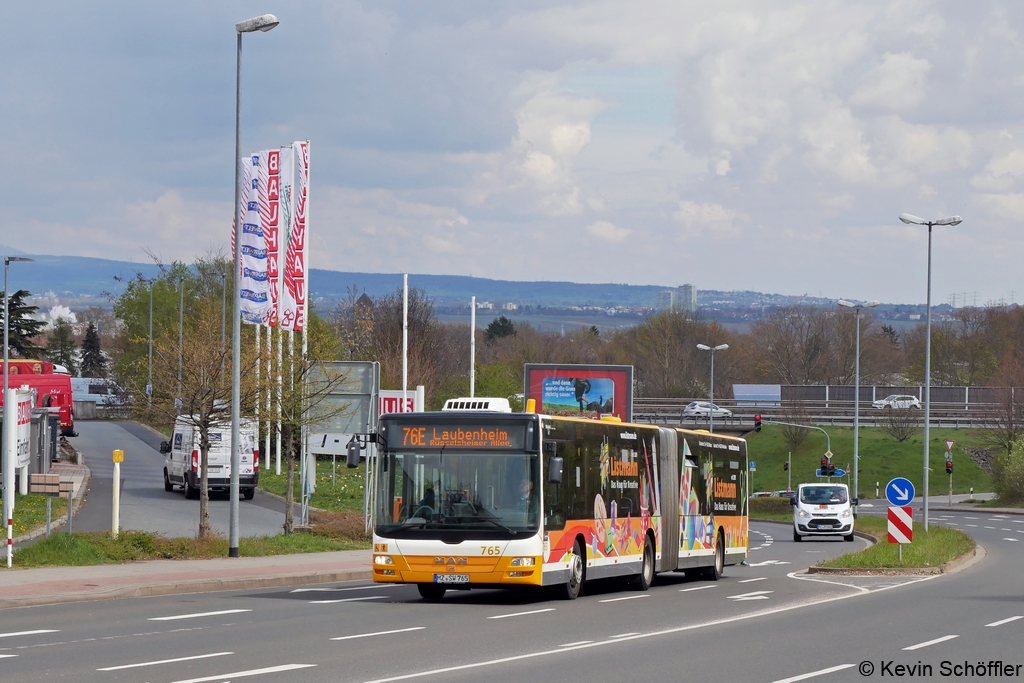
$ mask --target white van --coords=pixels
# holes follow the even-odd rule
[[[121,391],[117,384],[112,379],[104,378],[71,378],[73,401],[90,401],[100,405],[114,404],[118,402]]]
[[[199,440],[199,431],[188,417],[179,416],[176,421],[171,441],[162,441],[160,449],[165,455],[165,464],[163,473],[164,491],[172,491],[175,486],[181,486],[187,499],[198,498],[201,478]],[[209,435],[211,445],[208,456],[208,490],[213,491],[225,491],[230,489],[231,428],[230,423],[223,423],[211,428]],[[247,500],[253,499],[259,476],[259,453],[257,449],[257,428],[254,420],[242,418],[240,426],[240,465],[239,474],[240,490]]]
[[[798,543],[806,536],[842,535],[845,542],[854,541],[854,519],[847,485],[838,483],[807,483],[799,485],[795,495],[791,500],[793,508],[793,540]]]

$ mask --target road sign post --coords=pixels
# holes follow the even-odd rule
[[[953,459],[952,454],[952,450],[955,444],[955,440],[947,439],[945,443],[947,450],[947,460],[949,476],[948,504],[952,506],[952,486],[953,470],[952,465]]]

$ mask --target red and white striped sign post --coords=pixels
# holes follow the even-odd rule
[[[899,543],[899,559],[902,563],[902,544],[907,544],[912,543],[913,535],[913,512],[911,506],[890,506],[888,509],[888,543]]]

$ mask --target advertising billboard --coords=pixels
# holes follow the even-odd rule
[[[535,399],[537,413],[599,419],[603,416],[615,416],[627,422],[632,421],[633,378],[633,366],[579,364],[575,365],[543,364],[525,364],[525,400]]]

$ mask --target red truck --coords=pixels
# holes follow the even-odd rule
[[[35,391],[35,408],[51,407],[59,408],[61,429],[61,435],[74,437],[73,402],[70,374],[53,373],[53,364],[45,361],[16,359],[9,361],[8,385],[12,388],[19,388],[26,385]],[[0,405],[3,405],[3,398],[0,394]],[[0,361],[0,371],[3,365]]]

